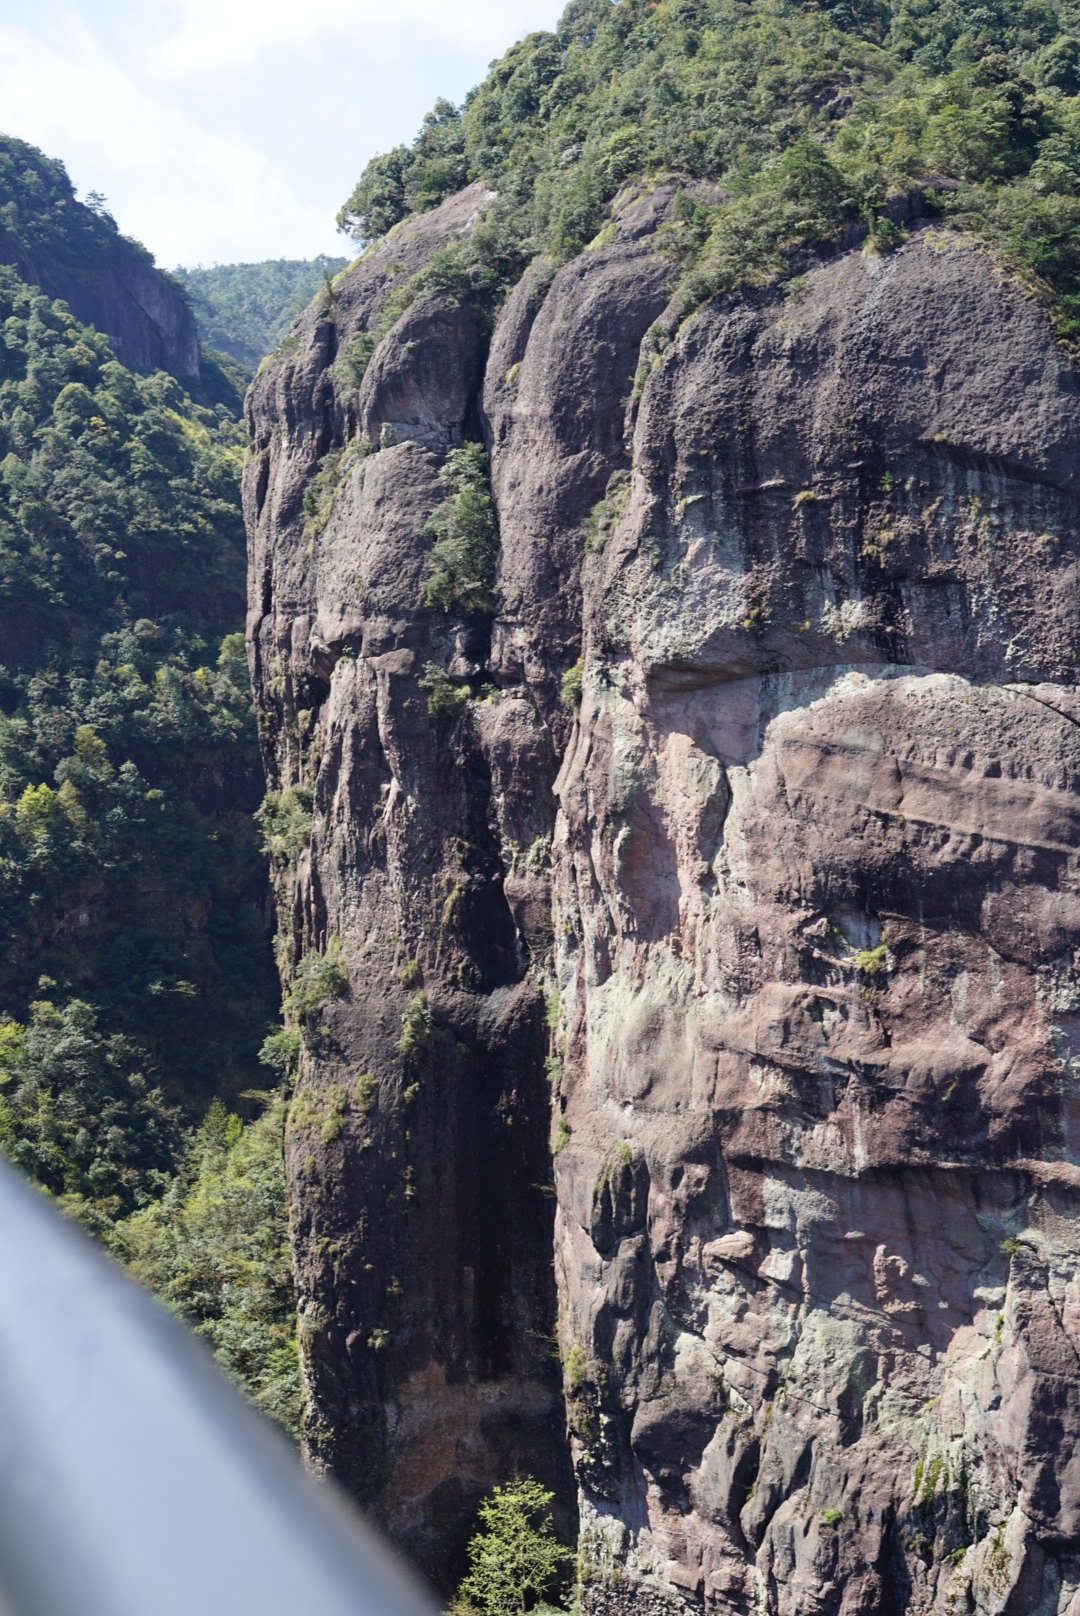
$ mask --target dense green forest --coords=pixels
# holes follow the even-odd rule
[[[121,234],[100,193],[91,193],[88,205],[78,205],[64,163],[11,136],[0,136],[0,230],[15,241],[31,259],[56,259],[78,265],[86,276],[115,262],[118,243],[150,267],[154,258],[142,244]]]
[[[243,637],[245,542],[238,490],[245,441],[235,405],[196,401],[167,373],[135,374],[117,361],[108,338],[0,265],[0,1147],[207,1338],[221,1361],[267,1411],[294,1430],[298,1412],[298,1371],[281,1152],[281,1104],[259,1052],[278,1015],[280,992],[269,933],[265,860],[255,819],[263,788]],[[62,166],[7,140],[4,180],[8,224],[85,264],[90,275],[116,229],[74,201]]]
[[[365,243],[477,177],[499,193],[479,230],[426,275],[483,277],[496,298],[527,261],[542,251],[560,261],[589,243],[604,227],[605,207],[629,180],[683,180],[666,243],[684,265],[683,307],[747,282],[756,283],[797,272],[800,252],[865,234],[884,253],[900,238],[906,210],[897,199],[913,196],[951,225],[976,233],[1047,302],[1065,339],[1080,336],[1080,9],[1073,0],[993,0],[975,7],[948,0],[839,0],[834,4],[778,0],[572,0],[555,32],[533,34],[510,48],[461,108],[438,102],[411,147],[398,147],[369,163],[338,221]]]
[[[206,1107],[215,1093],[234,1094],[258,1077],[257,1051],[275,1000],[274,974],[264,927],[262,862],[251,818],[261,796],[261,778],[242,636],[244,537],[238,494],[243,431],[225,409],[200,407],[165,373],[137,377],[114,360],[107,340],[0,267],[3,380],[0,384],[0,796],[0,1001],[21,1015],[34,997],[42,974],[88,1001],[105,1024],[145,1047],[171,1100]]]
[[[348,260],[321,255],[311,260],[277,260],[175,270],[175,277],[183,284],[194,312],[200,339],[214,349],[229,355],[251,369],[284,337],[295,315],[302,310],[326,281],[346,267]]]

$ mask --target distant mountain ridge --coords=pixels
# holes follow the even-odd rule
[[[280,259],[191,269],[179,268],[174,273],[186,290],[194,313],[199,338],[215,350],[228,355],[252,369],[277,345],[298,313],[304,309],[326,278],[331,278],[347,266],[349,259],[320,255],[310,260]]]

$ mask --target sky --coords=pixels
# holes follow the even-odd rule
[[[260,0],[0,0],[0,132],[20,137],[63,160],[80,197],[98,191],[123,232],[142,240],[164,268],[326,254],[349,256],[356,250],[335,230],[334,217],[371,155],[411,139],[439,95],[458,103],[508,45],[531,30],[554,26],[565,0]]]

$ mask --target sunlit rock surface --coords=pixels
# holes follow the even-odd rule
[[[478,1496],[514,1468],[542,1476],[571,1511],[564,1420],[577,1479],[588,1610],[759,1612],[1075,1613],[1080,1607],[1080,1164],[1074,1044],[1080,1022],[1080,740],[1076,378],[1044,315],[970,245],[924,228],[886,260],[851,252],[812,268],[794,287],[719,300],[679,325],[667,310],[676,271],[651,245],[667,199],[624,198],[610,241],[558,270],[536,263],[507,300],[491,336],[446,292],[416,301],[375,351],[358,392],[338,360],[393,287],[474,219],[485,193],[475,186],[381,243],[300,321],[295,345],[259,376],[249,400],[250,647],[271,778],[314,788],[312,846],[278,882],[289,959],[340,937],[351,986],[309,1029],[288,1139],[313,1461],[334,1469],[447,1586]],[[426,518],[445,495],[436,475],[449,445],[485,435],[502,539],[496,617],[452,619],[421,604]],[[475,693],[456,716],[431,715],[418,680],[433,661]],[[316,478],[359,426],[372,452],[346,457],[333,501],[318,506]],[[428,1016],[417,1055],[398,1047],[421,984]],[[584,657],[581,709],[559,699],[562,673]]]

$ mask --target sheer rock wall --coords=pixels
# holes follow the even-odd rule
[[[1080,1611],[1080,1301],[1075,1041],[1080,1020],[1080,739],[1076,377],[1043,315],[974,248],[925,228],[883,261],[852,251],[811,269],[793,288],[716,301],[679,326],[665,309],[675,274],[649,241],[666,199],[623,198],[611,240],[557,271],[534,264],[510,296],[491,336],[446,292],[415,302],[375,352],[357,397],[335,360],[393,286],[473,220],[484,195],[474,186],[375,248],[298,326],[295,346],[260,375],[249,398],[250,645],[270,777],[314,785],[312,845],[278,881],[287,963],[340,937],[350,989],[309,1022],[288,1140],[313,1461],[334,1468],[446,1584],[481,1490],[516,1468],[543,1476],[567,1500],[564,1417],[576,1473],[590,1611],[981,1612]],[[498,615],[454,621],[418,602],[438,470],[448,444],[485,433],[501,530]],[[377,451],[348,461],[324,526],[304,519],[303,494],[359,421]],[[432,660],[485,694],[452,716],[430,714],[417,678]],[[583,654],[583,700],[575,715],[558,698],[560,675]],[[417,1026],[415,958],[431,1023],[402,1054],[403,1016]],[[548,1052],[554,1054],[554,1227],[550,1200]]]

